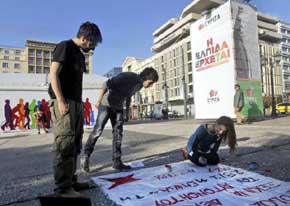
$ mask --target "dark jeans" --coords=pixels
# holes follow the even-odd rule
[[[207,159],[207,165],[217,165],[220,161],[218,154],[216,153],[203,154],[199,153],[194,153],[192,156],[188,155],[189,160],[198,166],[205,167],[203,166],[207,166],[205,165],[200,163],[199,161],[199,157],[203,157]]]
[[[113,161],[119,161],[121,158],[121,148],[123,133],[123,125],[124,121],[123,116],[123,110],[114,109],[109,107],[104,106],[100,106],[98,112],[97,119],[92,132],[90,134],[85,146],[85,151],[84,151],[86,155],[90,156],[94,149],[94,147],[98,139],[101,135],[105,126],[106,122],[107,124],[108,119],[110,119],[113,131],[112,130],[113,136],[113,141],[112,145],[113,149],[113,158],[112,156]]]
[[[56,188],[55,187],[55,191],[62,190],[71,187],[76,180],[77,158],[81,151],[81,145],[83,133],[83,108],[82,103],[70,100],[66,100],[69,105],[69,111],[65,115],[61,115],[58,108],[57,100],[52,100],[51,109],[52,117],[54,124],[53,126],[54,140],[53,150],[54,154],[53,161],[53,170]]]

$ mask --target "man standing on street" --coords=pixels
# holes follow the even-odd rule
[[[51,83],[48,91],[51,98],[51,110],[53,121],[54,142],[53,147],[54,154],[53,161],[53,169],[55,184],[56,185],[55,194],[61,197],[81,197],[82,195],[76,191],[90,186],[84,183],[78,183],[76,174],[77,158],[81,151],[81,146],[83,131],[83,116],[82,93],[82,86],[83,74],[86,70],[85,65],[85,57],[83,53],[87,53],[91,50],[94,50],[98,43],[102,43],[102,37],[98,26],[90,22],[85,22],[80,27],[77,35],[78,36],[70,40],[60,42],[56,47],[54,51],[50,72],[50,79]]]
[[[244,120],[244,116],[242,116],[241,112],[244,106],[244,96],[243,92],[240,88],[240,85],[239,84],[235,84],[235,88],[234,103],[234,110],[236,115],[237,123],[238,124],[242,124],[242,123]]]
[[[89,137],[85,146],[84,155],[81,159],[81,166],[83,171],[89,172],[89,159],[94,149],[96,142],[101,135],[103,131],[105,125],[109,118],[113,129],[113,168],[121,170],[126,169],[130,169],[131,167],[122,163],[121,156],[121,148],[123,133],[123,126],[124,120],[128,120],[129,116],[129,110],[131,98],[132,94],[133,95],[143,87],[147,88],[151,87],[154,83],[158,81],[158,74],[156,70],[150,67],[146,67],[139,75],[131,72],[125,72],[120,74],[115,77],[106,81],[100,93],[99,97],[95,106],[98,108],[98,114],[97,118],[96,123]],[[126,114],[124,119],[123,113],[123,105],[126,100]]]

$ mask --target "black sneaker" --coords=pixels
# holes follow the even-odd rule
[[[82,193],[77,192],[72,188],[67,188],[67,189],[59,191],[56,191],[55,194],[57,197],[72,198],[82,198],[86,197],[81,194]]]
[[[133,169],[128,165],[123,164],[123,162],[121,161],[117,161],[119,162],[114,162],[113,164],[113,168],[119,170],[126,170]]]
[[[96,185],[90,182],[75,182],[77,183],[73,183],[72,187],[75,191],[79,191],[95,188],[96,186]]]

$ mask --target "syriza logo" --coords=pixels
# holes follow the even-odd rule
[[[211,89],[209,92],[209,97],[207,98],[207,102],[210,104],[214,104],[219,102],[220,100],[220,98],[218,96],[218,90]]]
[[[213,17],[209,16],[206,17],[205,22],[201,23],[198,27],[199,30],[201,30],[210,25],[214,23],[220,19],[221,18],[220,14],[218,14],[214,16]]]

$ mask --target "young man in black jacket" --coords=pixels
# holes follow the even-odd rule
[[[124,169],[130,169],[130,166],[123,164],[121,157],[121,148],[123,133],[123,124],[125,119],[126,121],[129,117],[129,109],[131,98],[136,92],[142,89],[142,87],[147,88],[151,87],[154,83],[158,81],[158,74],[156,70],[150,67],[146,67],[140,74],[129,72],[125,72],[120,74],[115,77],[106,81],[100,93],[99,97],[95,106],[98,108],[98,114],[95,126],[89,137],[85,146],[84,154],[81,160],[81,166],[83,171],[89,172],[89,159],[94,149],[97,140],[101,135],[103,131],[105,125],[110,118],[113,130],[113,168],[121,170]],[[123,105],[126,100],[126,114],[124,118],[123,111]]]

